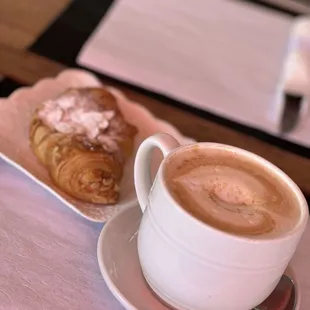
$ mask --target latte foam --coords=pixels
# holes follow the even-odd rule
[[[300,215],[297,203],[285,183],[264,167],[252,161],[225,149],[211,150],[196,146],[183,151],[178,151],[169,158],[165,170],[165,180],[168,188],[175,200],[187,211],[200,220],[214,227],[233,234],[253,236],[266,236],[282,234],[294,228]]]

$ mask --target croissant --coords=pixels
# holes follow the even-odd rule
[[[110,92],[103,88],[82,88],[78,89],[69,89],[55,99],[44,102],[36,111],[30,125],[30,145],[36,156],[46,168],[53,183],[60,189],[73,197],[86,202],[101,204],[115,204],[118,199],[121,180],[125,163],[133,152],[134,138],[137,132],[136,128],[125,121],[114,97]]]

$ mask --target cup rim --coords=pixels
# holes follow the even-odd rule
[[[185,145],[181,145],[170,152],[163,160],[160,170],[160,177],[163,184],[163,189],[166,196],[178,210],[180,212],[187,216],[190,220],[194,222],[204,229],[206,228],[217,233],[225,237],[229,237],[242,242],[261,243],[280,242],[290,238],[299,232],[304,230],[304,229],[307,224],[309,213],[307,202],[302,192],[295,182],[284,172],[274,164],[262,157],[256,154],[241,148],[226,144],[211,142],[198,142]],[[195,217],[183,208],[173,197],[168,189],[163,177],[164,169],[168,159],[174,154],[182,149],[188,149],[196,145],[199,145],[208,148],[226,150],[236,152],[242,156],[246,157],[265,167],[270,170],[287,185],[296,197],[300,211],[300,217],[294,228],[285,233],[275,236],[261,238],[257,238],[244,235],[240,235],[227,232],[206,223]]]

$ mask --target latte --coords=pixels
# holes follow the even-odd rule
[[[261,237],[282,235],[293,229],[300,218],[300,211],[297,200],[288,187],[276,174],[265,167],[257,161],[248,158],[229,149],[221,147],[212,149],[195,145],[175,152],[167,160],[164,167],[164,179],[167,187],[172,196],[180,206],[199,220],[220,230],[237,235]]]

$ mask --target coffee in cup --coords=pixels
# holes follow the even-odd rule
[[[181,207],[202,222],[229,233],[256,238],[266,238],[289,233],[299,221],[300,213],[298,202],[294,194],[292,194],[285,182],[272,171],[254,160],[237,154],[235,151],[222,147],[211,149],[202,145],[189,146],[178,150],[168,158],[163,167],[164,182],[171,195]]]

